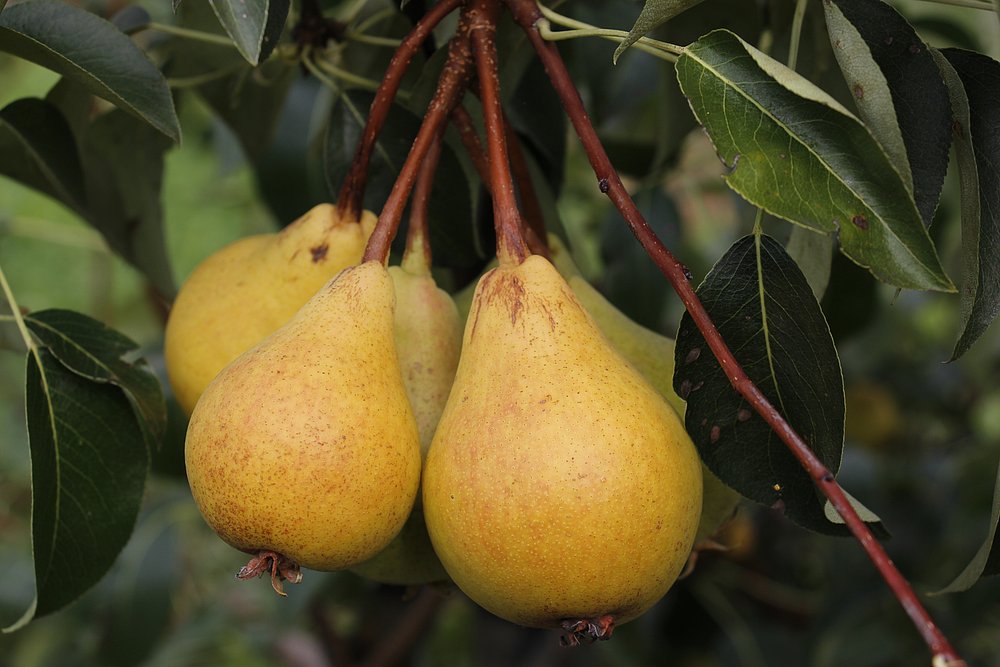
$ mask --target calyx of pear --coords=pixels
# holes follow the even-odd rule
[[[503,262],[479,281],[465,331],[461,358],[453,387],[426,460],[423,479],[424,509],[428,530],[437,553],[450,576],[469,597],[498,616],[526,626],[565,629],[569,642],[607,638],[615,626],[636,617],[662,598],[688,559],[701,512],[702,478],[699,458],[677,415],[647,381],[613,349],[557,270],[541,256],[529,256],[523,263]]]
[[[343,219],[334,204],[320,204],[279,232],[246,237],[223,248],[205,259],[185,281],[172,307],[165,334],[164,351],[168,376],[178,402],[189,415],[205,388],[224,367],[283,325],[328,281],[342,269],[359,262],[377,217],[366,210],[358,221]]]
[[[462,331],[456,307],[451,296],[437,287],[423,254],[408,252],[401,265],[389,268],[396,296],[394,328],[396,345],[404,385],[418,425],[422,455],[426,456],[452,386],[459,359]],[[447,580],[448,576],[434,551],[426,530],[422,505],[418,497],[412,513],[398,536],[384,549],[371,559],[352,568],[353,572],[382,583],[411,586]]]
[[[394,340],[394,296],[392,280],[383,263],[374,261],[347,268],[317,292],[290,321],[224,369],[207,387],[192,413],[184,449],[188,476],[194,499],[209,525],[230,545],[257,556],[243,574],[261,574],[270,566],[273,581],[279,568],[297,565],[319,570],[338,570],[363,562],[381,550],[398,534],[410,512],[418,489],[421,459],[418,430],[403,383]]]

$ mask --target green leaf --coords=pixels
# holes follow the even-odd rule
[[[88,181],[88,197],[91,205],[89,220],[104,236],[115,251],[146,274],[158,290],[167,298],[172,298],[176,290],[163,236],[163,214],[160,198],[163,174],[163,158],[169,143],[146,125],[119,110],[114,110],[92,121],[83,142],[83,158]]]
[[[953,290],[915,205],[898,172],[877,143],[857,119],[820,89],[727,31],[714,31],[688,47],[676,64],[678,80],[695,113],[710,136],[723,162],[729,166],[726,182],[750,202],[781,218],[823,233],[837,233],[842,251],[882,280],[903,288]]]
[[[960,307],[962,328],[951,359],[958,359],[984,333],[1000,312],[1000,190],[1000,164],[996,161],[1000,150],[1000,134],[996,131],[1000,124],[1000,63],[982,54],[958,49],[946,49],[941,52],[953,69],[942,67],[956,107],[956,136],[955,141],[962,191],[962,252],[963,276]]]
[[[59,109],[73,130],[83,167],[88,207],[81,214],[85,221],[101,233],[111,248],[120,256],[145,274],[155,288],[166,298],[171,298],[176,291],[163,237],[160,191],[162,182],[163,154],[170,144],[168,139],[140,120],[116,108],[91,120],[92,97],[84,88],[64,77],[50,91],[46,99]]]
[[[804,275],[817,300],[821,300],[829,283],[835,246],[833,238],[813,233],[803,227],[795,226],[791,231],[786,246],[786,251],[795,262]]]
[[[998,545],[998,524],[1000,524],[1000,471],[998,471],[997,479],[994,490],[988,533],[984,541],[975,555],[962,572],[957,575],[953,581],[944,588],[936,592],[939,594],[961,592],[970,589],[981,577],[1000,574],[1000,549],[995,549]]]
[[[698,4],[704,0],[646,0],[645,4],[628,35],[615,50],[612,60],[615,65],[622,53],[641,38],[663,23],[677,15]]]
[[[444,142],[429,205],[431,243],[436,262],[453,267],[470,267],[478,264],[477,242],[473,228],[474,212],[467,177],[449,142]],[[418,117],[399,105],[393,105],[373,150],[364,200],[365,209],[380,211],[408,154],[421,123]],[[362,132],[373,97],[371,93],[349,90],[339,97],[331,113],[326,135],[324,157],[328,185],[331,193],[337,193],[349,167]]]
[[[141,504],[150,455],[128,400],[117,386],[92,382],[66,368],[45,348],[27,356],[26,410],[31,457],[32,501],[32,549],[34,559],[36,598],[28,612],[5,632],[13,631],[31,620],[65,607],[93,585],[105,574],[130,537]]]
[[[65,119],[56,107],[42,100],[25,97],[0,110],[0,173],[37,190],[61,202],[78,213],[86,209],[86,201],[83,173],[73,134]]]
[[[910,24],[893,8],[879,0],[833,0],[823,3],[834,52],[854,97],[861,117],[899,170],[915,201],[925,225],[930,225],[936,210],[948,164],[951,135],[951,112],[948,93],[932,54]]]
[[[34,312],[24,318],[29,328],[57,359],[68,369],[94,382],[109,383],[122,389],[132,406],[150,451],[158,447],[164,436],[167,416],[166,405],[160,383],[144,359],[134,360],[140,347],[124,335],[83,314],[67,310],[51,309]]]
[[[713,268],[696,291],[712,320],[750,378],[834,474],[838,471],[843,450],[845,402],[840,362],[823,314],[804,276],[779,244],[768,236],[748,236],[737,241]],[[685,425],[707,466],[726,484],[757,503],[780,508],[796,523],[819,532],[845,535],[845,529],[830,521],[824,512],[824,503],[811,479],[776,434],[735,390],[688,314],[683,315],[676,342],[674,388],[687,402]]]
[[[289,0],[209,0],[212,8],[222,25],[246,60],[252,65],[256,65],[268,57],[276,44],[283,28],[289,9]]]
[[[180,129],[172,98],[163,75],[131,41],[110,23],[86,11],[57,0],[37,0],[12,6],[0,14],[0,49],[45,67],[79,83],[92,93],[109,101],[146,122],[176,142],[180,140]]]

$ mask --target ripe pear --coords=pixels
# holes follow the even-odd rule
[[[279,233],[250,236],[225,247],[203,261],[184,283],[172,307],[165,334],[164,349],[167,373],[178,402],[189,415],[208,383],[229,363],[283,325],[328,281],[342,269],[359,261],[377,219],[371,212],[364,212],[360,221],[341,219],[335,206],[321,203]]]
[[[648,382],[611,347],[555,268],[546,259],[532,255],[519,265],[504,263],[481,278],[474,297],[455,382],[425,464],[423,490],[425,518],[434,547],[450,576],[467,595],[492,613],[521,625],[546,628],[600,628],[602,634],[642,613],[660,599],[677,577],[691,550],[701,507],[702,482],[699,458],[678,417]]]
[[[391,278],[381,262],[368,262],[343,270],[300,309],[291,320],[223,370],[207,387],[192,414],[186,439],[185,458],[192,495],[209,525],[230,545],[247,552],[271,551],[313,570],[335,570],[361,563],[385,547],[398,534],[411,510],[418,489],[421,463],[418,431],[402,379],[393,336],[394,293]]]
[[[438,288],[421,253],[407,253],[401,266],[388,268],[396,293],[395,338],[404,385],[418,425],[422,456],[426,455],[450,392],[458,364],[462,332],[457,310],[452,297]],[[419,498],[401,533],[382,551],[371,559],[353,568],[353,572],[382,583],[411,586],[447,580],[447,574],[433,550],[425,525],[422,506]]]

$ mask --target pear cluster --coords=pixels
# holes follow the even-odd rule
[[[570,638],[606,638],[615,626],[638,616],[663,596],[688,561],[702,518],[703,467],[675,409],[671,407],[672,342],[631,322],[581,279],[559,245],[552,252],[559,269],[540,255],[495,267],[478,281],[462,334],[461,315],[452,297],[436,287],[427,264],[409,256],[400,268],[360,259],[371,224],[335,220],[333,207],[316,209],[280,235],[242,241],[206,260],[182,289],[169,324],[173,343],[168,361],[171,380],[193,407],[184,453],[193,496],[208,524],[229,544],[255,556],[253,574],[264,572],[257,559],[270,555],[272,578],[294,578],[298,566],[321,570],[349,569],[380,582],[411,585],[450,579],[473,600],[498,616],[526,626],[567,629]],[[341,263],[332,278],[317,288],[312,249],[325,246],[326,271]],[[182,341],[201,326],[215,338],[210,345],[188,346]],[[218,324],[236,315],[253,324],[236,332]]]

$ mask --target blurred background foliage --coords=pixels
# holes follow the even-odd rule
[[[348,573],[309,573],[281,600],[266,582],[237,582],[232,576],[246,558],[217,539],[200,518],[182,475],[183,416],[173,405],[170,438],[157,459],[135,535],[107,578],[71,607],[0,639],[0,667],[243,665],[247,666],[404,665],[431,666],[550,665],[617,666],[674,665],[678,667],[797,665],[865,667],[928,664],[927,650],[854,540],[822,537],[797,528],[770,509],[744,506],[719,538],[731,551],[703,555],[695,571],[647,615],[617,630],[612,641],[575,649],[560,648],[557,634],[523,629],[493,618],[451,589],[408,590],[370,583]],[[1000,330],[995,326],[961,360],[947,365],[958,321],[958,299],[937,293],[895,292],[838,256],[824,307],[841,355],[847,390],[847,448],[840,478],[846,488],[880,516],[892,535],[886,549],[922,593],[943,588],[965,566],[985,536],[1000,455]],[[611,68],[613,44],[573,42],[565,47],[586,101],[650,222],[700,280],[729,245],[751,228],[754,212],[719,179],[721,165],[679,98],[670,67],[633,51]],[[109,252],[101,238],[58,204],[7,180],[0,180],[0,258],[20,303],[29,309],[68,308],[91,315],[138,341],[156,369],[162,371],[163,305],[137,272]],[[200,260],[231,240],[291,222],[288,211],[303,211],[317,198],[316,178],[282,188],[244,158],[239,142],[198,97],[181,92],[178,99],[185,143],[167,153],[163,195],[166,241],[175,277],[180,282]],[[558,215],[583,271],[630,316],[649,327],[672,335],[682,308],[595,185],[581,151],[569,140]],[[19,341],[6,327],[0,330],[0,482],[0,622],[15,620],[31,599],[29,456],[24,423],[24,360]],[[1000,581],[985,579],[968,592],[926,598],[930,609],[971,665],[1000,665]],[[998,25],[982,14],[915,1],[896,3],[929,42],[973,47],[998,56]],[[0,107],[23,96],[44,96],[57,77],[21,60],[0,55]],[[958,274],[958,179],[950,172],[934,232],[949,271]],[[621,3],[576,3],[575,15],[594,24],[624,23]],[[843,98],[834,61],[805,59],[806,75]],[[788,36],[765,25],[748,35],[742,17],[713,17],[740,25],[743,37],[769,42],[780,59]],[[299,76],[284,114],[312,113],[316,89]],[[685,15],[661,31],[679,43],[699,35],[698,17]],[[810,12],[804,44],[824,51],[821,12]],[[768,221],[769,232],[783,239],[788,226]],[[167,3],[144,2],[155,17]]]

